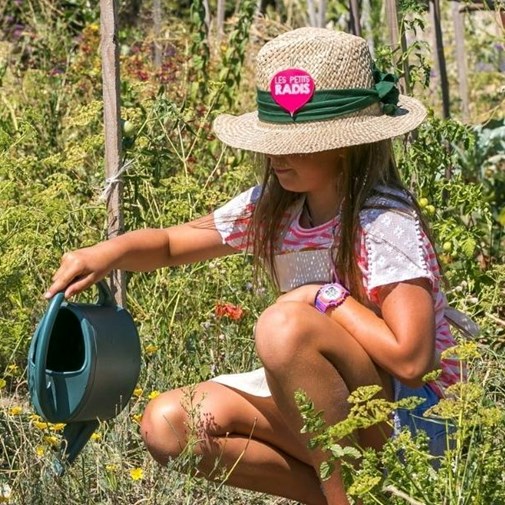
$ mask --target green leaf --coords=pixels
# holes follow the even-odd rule
[[[335,464],[329,461],[325,461],[321,463],[320,468],[320,476],[321,480],[328,480],[331,476],[335,469]]]

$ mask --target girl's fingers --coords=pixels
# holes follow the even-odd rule
[[[52,278],[53,283],[46,292],[44,296],[47,300],[60,291],[64,291],[67,298],[68,297],[67,293],[71,292],[74,294],[78,293],[73,288],[69,289],[77,284],[82,285],[80,282],[91,275],[88,268],[86,268],[78,253],[72,252],[63,255],[60,266]]]
[[[96,276],[93,274],[89,274],[84,277],[80,277],[76,279],[70,284],[66,287],[65,292],[65,298],[69,298],[85,290],[96,282]]]

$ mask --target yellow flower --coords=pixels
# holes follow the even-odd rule
[[[6,382],[5,379],[0,379],[0,389],[4,388],[6,386]]]
[[[94,441],[97,442],[101,440],[102,440],[102,434],[100,433],[94,432],[91,436],[90,438]]]
[[[39,415],[32,413],[29,417],[30,420],[33,421],[40,421],[41,419],[41,417]]]
[[[10,408],[9,411],[10,414],[15,416],[16,415],[20,415],[23,411],[22,407],[18,406],[14,406]]]
[[[143,469],[141,468],[135,468],[130,470],[130,475],[131,479],[135,481],[144,479],[143,478]]]
[[[49,423],[36,420],[35,421],[34,419],[33,424],[36,428],[41,430],[45,430],[49,428]]]
[[[45,452],[45,448],[42,446],[40,445],[35,448],[36,455],[39,457],[41,457],[43,456]]]
[[[15,364],[10,364],[12,365],[8,365],[6,370],[8,374],[13,375],[18,373],[19,371],[19,366]]]
[[[142,418],[142,414],[134,414],[132,417],[132,418],[135,422],[140,423]]]
[[[156,397],[160,395],[160,392],[156,390],[152,391],[148,396],[148,397],[151,401],[152,400],[156,398]]]
[[[117,465],[113,464],[109,464],[105,465],[105,470],[109,472],[116,472],[117,470]]]
[[[63,430],[65,427],[65,423],[55,423],[49,425],[50,430],[56,432]]]
[[[59,438],[53,435],[47,435],[45,436],[44,437],[44,441],[48,444],[54,447],[58,447],[60,444]]]
[[[141,388],[135,388],[133,392],[133,395],[139,398],[141,397],[143,393],[143,389]]]
[[[149,355],[156,353],[159,348],[155,345],[154,344],[150,344],[145,347],[145,353]]]

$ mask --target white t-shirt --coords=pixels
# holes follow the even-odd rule
[[[385,285],[420,278],[427,278],[431,284],[434,303],[436,324],[436,350],[441,351],[456,344],[443,311],[447,306],[446,297],[440,289],[440,272],[433,247],[425,233],[415,212],[408,204],[408,195],[401,190],[379,186],[376,193],[367,200],[365,207],[360,213],[359,255],[358,264],[362,273],[363,285],[366,294],[372,304],[378,304],[378,289]],[[285,292],[307,283],[330,282],[335,280],[331,248],[337,246],[341,220],[338,215],[326,223],[309,229],[301,227],[300,220],[304,201],[302,196],[286,213],[280,225],[284,234],[274,251],[275,266],[281,291]],[[242,193],[214,212],[215,225],[224,242],[237,250],[250,251],[251,245],[248,228],[255,205],[261,193],[261,186],[255,186]],[[437,394],[442,395],[443,388],[458,381],[460,377],[460,363],[456,360],[448,359],[441,362],[442,373],[437,381],[429,384]]]

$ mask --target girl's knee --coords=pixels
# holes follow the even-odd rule
[[[299,302],[280,302],[268,307],[260,316],[255,327],[255,340],[257,353],[266,369],[281,371],[285,367],[292,366],[294,358],[310,345],[310,320],[307,316],[309,307]]]
[[[140,428],[141,435],[147,448],[155,460],[162,464],[166,464],[170,459],[180,455],[186,444],[187,433],[186,435],[187,414],[181,402],[183,396],[180,390],[174,390],[162,394],[148,404],[143,415]]]

